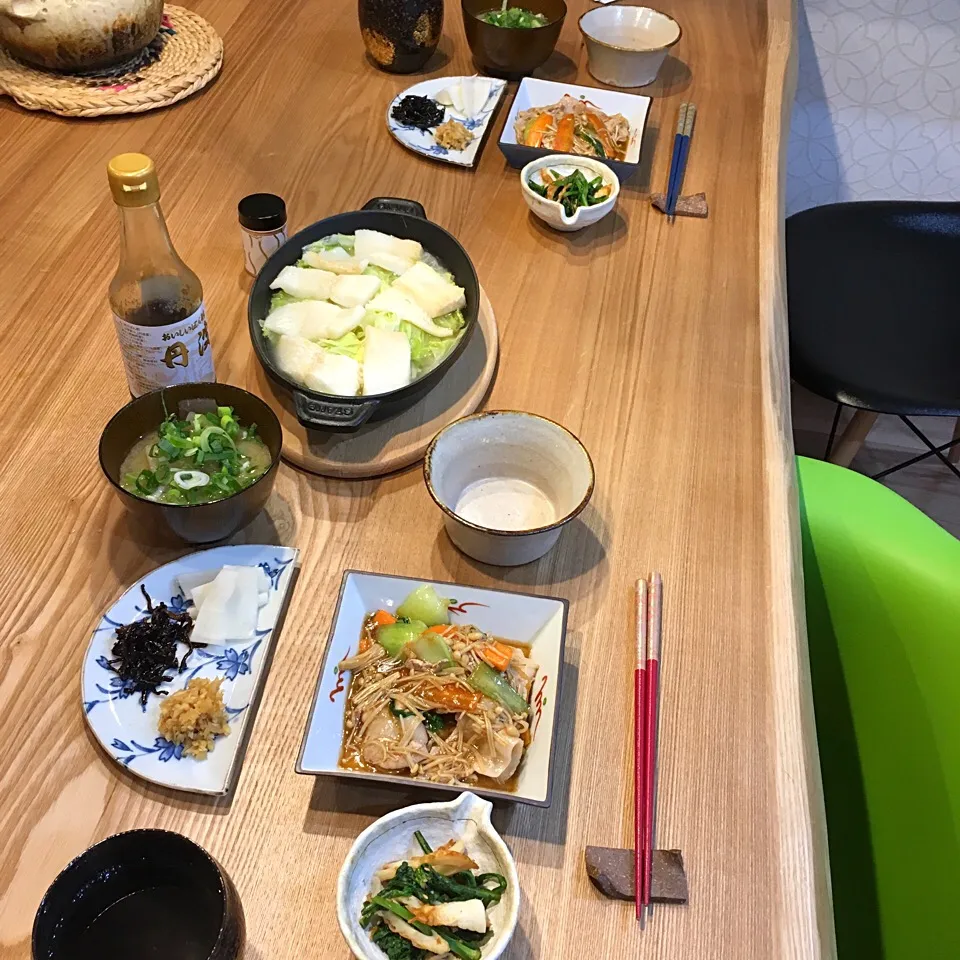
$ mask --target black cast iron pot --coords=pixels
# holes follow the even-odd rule
[[[272,381],[291,394],[298,420],[307,429],[347,431],[355,429],[367,421],[389,418],[410,407],[435,386],[460,356],[476,326],[479,306],[479,282],[472,262],[460,243],[443,228],[427,219],[423,206],[415,201],[395,198],[377,198],[369,201],[362,210],[339,214],[320,221],[295,234],[269,258],[260,271],[249,298],[248,313],[249,330],[257,358]],[[335,396],[312,391],[290,379],[274,364],[270,345],[262,331],[260,323],[267,315],[273,292],[269,286],[284,267],[297,263],[306,245],[335,234],[352,234],[358,229],[372,229],[401,238],[417,240],[453,274],[456,284],[465,290],[466,305],[463,311],[466,323],[458,342],[444,359],[427,373],[403,387],[386,393],[354,397]]]

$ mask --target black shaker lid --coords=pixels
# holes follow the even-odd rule
[[[256,193],[245,197],[238,203],[238,213],[240,225],[249,230],[262,232],[278,230],[286,224],[286,210],[284,201],[281,197],[266,193]]]

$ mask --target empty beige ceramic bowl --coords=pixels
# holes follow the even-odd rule
[[[624,5],[612,5],[593,9],[580,16],[579,24],[588,52],[588,71],[599,81],[617,87],[637,87],[647,85],[655,80],[669,49],[680,40],[681,28],[675,20],[667,15],[647,7]]]
[[[576,231],[596,223],[613,210],[620,192],[619,180],[613,170],[601,161],[586,157],[554,154],[531,161],[521,171],[521,187],[526,204],[536,216],[557,230],[565,232]],[[578,168],[589,181],[599,176],[612,188],[609,198],[595,205],[577,207],[572,216],[567,214],[561,203],[543,197],[529,187],[530,178],[540,183],[540,172],[546,167],[563,177],[568,176]]]
[[[554,421],[532,414],[510,411],[491,411],[466,417],[450,424],[435,437],[427,451],[424,467],[427,490],[445,515],[445,526],[451,541],[465,554],[484,563],[507,566],[526,564],[544,555],[557,541],[564,526],[584,509],[593,493],[594,469],[587,450],[574,435]]]

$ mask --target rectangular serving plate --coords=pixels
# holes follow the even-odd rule
[[[559,101],[566,94],[579,99],[588,100],[606,114],[620,113],[629,121],[631,133],[625,161],[607,159],[603,161],[614,170],[622,183],[633,176],[639,169],[643,136],[649,113],[651,98],[641,95],[624,93],[605,89],[554,82],[527,77],[522,80],[513,101],[498,145],[510,165],[519,169],[531,161],[559,152],[550,149],[525,146],[517,142],[514,126],[518,114],[527,109],[549,106]]]
[[[478,795],[548,807],[551,801],[553,759],[568,606],[566,599],[476,588],[444,582],[408,578],[350,570],[344,573],[334,619],[295,771],[302,774],[356,778],[374,783],[393,783],[408,788],[415,786],[458,793],[467,788]],[[531,724],[533,739],[522,760],[515,790],[486,789],[472,785],[445,785],[403,776],[347,770],[339,766],[347,692],[351,676],[349,671],[339,674],[336,664],[357,651],[364,618],[377,609],[395,610],[413,589],[425,583],[433,585],[441,596],[453,596],[457,605],[450,610],[454,622],[474,624],[486,632],[531,644],[532,654],[539,666],[532,693],[533,710]]]

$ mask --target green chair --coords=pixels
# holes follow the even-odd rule
[[[873,480],[832,464],[798,457],[807,622],[814,701],[826,810],[839,960],[958,960],[960,956],[960,542],[898,495]]]

